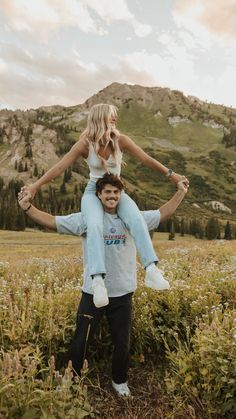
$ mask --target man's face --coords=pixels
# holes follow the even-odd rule
[[[102,191],[98,195],[99,199],[100,199],[105,211],[109,213],[116,213],[116,208],[119,202],[121,194],[121,191],[116,187],[109,184],[106,184]]]

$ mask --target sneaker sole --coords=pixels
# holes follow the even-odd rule
[[[165,290],[169,290],[170,289],[170,285],[169,284],[167,285],[160,286],[156,286],[151,283],[150,283],[147,281],[145,281],[145,285],[150,288],[154,290],[161,291]]]

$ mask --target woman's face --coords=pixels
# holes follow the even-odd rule
[[[116,121],[116,117],[114,113],[112,113],[109,118],[109,123],[113,126],[115,126]]]

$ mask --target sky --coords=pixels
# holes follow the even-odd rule
[[[192,95],[210,102],[236,107],[236,0],[0,0],[0,108],[19,109],[26,109],[49,105],[57,105],[70,106],[82,103],[89,97],[113,82],[165,87],[182,91],[185,95]]]

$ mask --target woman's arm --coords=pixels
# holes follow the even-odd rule
[[[120,135],[119,140],[119,145],[121,150],[123,151],[127,151],[141,161],[147,166],[155,170],[157,170],[165,175],[168,175],[169,171],[169,169],[165,166],[147,154],[142,148],[135,144],[133,140],[131,140],[128,136],[124,135]],[[180,180],[183,180],[183,176],[173,172],[169,177],[173,182],[177,184]],[[188,181],[187,180],[186,177],[184,180]]]
[[[65,154],[63,158],[50,169],[39,179],[31,185],[26,185],[31,194],[33,199],[35,194],[41,187],[43,185],[49,182],[58,176],[62,173],[73,163],[81,156],[85,158],[87,157],[87,142],[83,139],[81,139],[73,145],[69,152]],[[24,191],[26,187],[22,187],[22,191]]]
[[[43,226],[50,229],[56,230],[56,227],[55,216],[39,210],[33,206],[30,202],[32,198],[30,193],[29,190],[23,194],[21,191],[18,195],[18,201],[20,206],[34,222]]]

